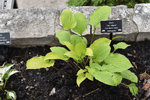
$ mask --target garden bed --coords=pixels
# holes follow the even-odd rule
[[[12,68],[14,68],[22,72],[18,73],[10,77],[10,78],[7,85],[7,89],[16,91],[17,95],[17,100],[95,100],[133,100],[133,98],[137,98],[134,100],[140,100],[145,97],[144,96],[144,92],[141,88],[143,87],[143,81],[139,81],[137,85],[139,89],[139,93],[138,93],[137,97],[133,97],[129,90],[129,89],[122,85],[118,85],[117,87],[109,86],[95,80],[94,82],[91,81],[86,79],[81,85],[80,87],[77,86],[76,81],[76,77],[69,77],[65,75],[51,67],[50,68],[46,68],[30,70],[26,70],[26,61],[31,58],[35,56],[41,55],[45,55],[46,53],[50,52],[49,46],[39,47],[26,48],[22,49],[21,48],[9,47],[5,46],[6,51],[9,59],[8,58],[8,63],[13,63],[17,64]],[[135,68],[132,68],[131,71],[134,72],[139,78],[139,74],[143,73],[146,71],[149,75],[150,73],[150,41],[146,40],[147,41],[139,42],[127,42],[127,44],[131,44],[131,46],[124,50],[117,50],[117,52],[122,54],[126,56],[131,62]],[[77,74],[64,62],[62,61],[56,61],[55,63],[55,67],[70,74],[75,75]],[[130,84],[130,81],[123,79],[122,83]],[[3,55],[2,50],[1,53]]]

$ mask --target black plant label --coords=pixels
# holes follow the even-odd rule
[[[101,21],[100,24],[101,22],[101,33],[109,33],[122,32],[122,20],[109,20],[105,21]]]
[[[10,45],[11,44],[10,33],[0,33],[0,45]]]

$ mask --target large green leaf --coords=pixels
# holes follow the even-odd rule
[[[93,52],[91,48],[86,48],[86,55],[91,56],[93,56]]]
[[[81,58],[85,57],[86,51],[86,45],[83,43],[82,42],[78,43],[75,47],[75,51],[76,53],[79,57],[79,58],[83,59]]]
[[[85,72],[85,77],[92,81],[93,81],[93,75],[87,72],[86,74]]]
[[[78,56],[74,50],[70,51],[69,51],[64,54],[65,55],[69,57],[74,59],[76,61],[80,60]]]
[[[101,68],[101,66],[97,63],[94,63],[90,64],[90,67],[96,69],[100,70]]]
[[[77,77],[77,80],[76,81],[78,86],[80,87],[80,84],[86,79],[85,74],[81,73],[83,74],[79,74]]]
[[[56,35],[56,36],[59,40],[59,42],[63,45],[65,45],[64,42],[70,42],[71,41],[70,38],[71,34],[67,31],[61,30],[59,30]]]
[[[60,20],[62,24],[64,29],[66,30],[70,30],[74,28],[76,26],[77,22],[73,12],[71,10],[65,9],[61,14]]]
[[[71,42],[74,46],[79,43],[82,42],[86,45],[87,45],[87,43],[86,38],[83,38],[77,35],[71,35],[70,40],[71,38]]]
[[[62,55],[66,53],[67,52],[69,51],[63,47],[52,47],[50,48],[52,52],[56,52],[62,54]]]
[[[104,38],[100,38],[96,40],[90,45],[90,47],[92,50],[99,45],[103,43],[107,43],[109,45],[111,41],[110,39]]]
[[[97,71],[95,69],[91,68],[88,66],[85,67],[91,75],[95,75],[93,74]]]
[[[84,37],[82,37],[82,41],[87,47],[88,42],[87,44],[87,39]]]
[[[72,44],[69,42],[64,42],[68,49],[70,50],[74,50],[74,48],[73,44]]]
[[[126,70],[122,72],[121,71],[122,77],[123,78],[130,80],[132,82],[138,83],[136,82],[138,82],[138,78],[137,77],[134,73],[129,70]]]
[[[39,56],[41,57],[34,57],[28,60],[26,65],[27,67],[27,69],[37,69],[49,67],[54,65],[54,60],[48,61],[50,60],[44,60],[44,56]]]
[[[107,19],[110,15],[111,11],[111,7],[107,6],[105,6],[97,8],[90,16],[89,19],[89,24],[93,26],[94,26],[94,28],[100,27],[100,21],[104,20],[108,20]]]
[[[103,61],[109,54],[111,49],[109,45],[105,43],[103,43],[99,45],[92,49],[93,51],[93,56],[92,57],[94,62],[99,63]]]
[[[80,69],[77,73],[77,75],[82,74],[88,70],[86,69]]]
[[[138,94],[138,89],[134,83],[129,84],[131,85],[125,85],[129,87],[129,89],[133,96],[137,96],[135,95]]]
[[[73,29],[73,31],[79,33],[81,36],[83,32],[87,30],[87,24],[88,26],[87,20],[85,16],[85,15],[80,12],[78,12],[75,14],[76,22],[77,20],[77,24]]]
[[[69,59],[70,58],[65,55],[55,52],[49,52],[51,53],[47,53],[45,56],[44,60],[54,59],[59,60],[57,59],[61,60],[64,60],[65,61]]]
[[[116,66],[112,65],[114,64],[106,64],[108,65],[104,64],[103,65],[101,69],[102,70],[106,70],[112,72],[121,72],[126,70],[127,68],[126,67]]]
[[[129,45],[123,42],[119,42],[119,43],[113,45],[114,49],[115,52],[117,49],[125,49],[131,45]]]
[[[123,71],[128,69],[132,67],[133,67],[129,60],[123,55],[117,53],[111,54],[113,53],[109,54],[109,56],[104,60],[106,64],[109,64],[107,65],[111,64],[111,66],[115,66],[117,68],[121,68],[119,69]]]
[[[95,79],[97,79],[99,81],[104,83],[108,85],[115,86],[116,86],[121,83],[122,79],[122,75],[118,73],[115,73],[107,71],[97,71],[94,75]]]

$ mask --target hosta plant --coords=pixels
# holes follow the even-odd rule
[[[8,80],[10,77],[11,76],[14,74],[20,72],[14,69],[11,69],[11,67],[15,65],[11,64],[8,64],[4,66],[0,66],[0,93],[2,93],[6,95],[6,99],[10,99],[15,100],[17,99],[17,95],[16,95],[15,91],[10,91],[6,90],[6,84]],[[0,100],[2,99],[0,96]]]
[[[64,30],[60,30],[58,31],[56,36],[61,44],[67,47],[68,48],[60,47],[51,47],[51,52],[47,53],[45,56],[35,57],[32,58],[27,61],[27,69],[34,69],[45,68],[51,66],[55,68],[53,65],[54,65],[54,60],[62,60],[69,64],[69,65],[76,73],[77,78],[76,81],[78,86],[86,79],[88,79],[92,81],[95,79],[108,85],[115,86],[119,85],[121,82],[123,78],[130,80],[132,82],[134,82],[129,85],[126,85],[134,96],[138,93],[138,89],[134,83],[137,83],[138,80],[136,75],[129,70],[129,68],[133,67],[129,60],[123,55],[115,52],[118,49],[125,49],[129,46],[131,46],[123,42],[118,43],[113,45],[115,51],[111,52],[111,49],[110,44],[112,40],[105,38],[100,38],[96,40],[93,43],[93,38],[97,27],[100,27],[100,21],[103,20],[107,20],[111,12],[111,8],[107,6],[103,6],[96,9],[90,16],[88,20],[90,25],[92,25],[94,28],[92,40],[90,46],[86,46],[88,45],[86,38],[81,35],[87,30],[87,25],[88,25],[86,17],[81,12],[77,12],[75,15],[71,10],[65,9],[61,14],[60,20],[63,26]],[[76,33],[77,34],[72,34],[72,33]]]

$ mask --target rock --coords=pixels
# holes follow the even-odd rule
[[[134,8],[134,11],[133,20],[136,24],[138,28],[139,34],[137,37],[136,41],[139,42],[137,41],[142,41],[146,39],[149,39],[150,40],[149,36],[150,36],[148,33],[150,32],[150,3],[145,4],[143,3],[141,4],[136,4]]]
[[[67,7],[67,6],[66,2],[69,0],[17,0],[18,9],[25,8],[56,8]]]
[[[56,95],[56,88],[54,87],[51,91],[49,95],[50,96],[54,95],[55,93]]]
[[[0,32],[10,32],[10,36],[12,40],[12,45],[33,45],[31,46],[38,45],[45,45],[50,43],[55,39],[51,37],[54,37],[54,29],[55,19],[57,15],[58,10],[57,9],[43,8],[37,8],[35,9],[29,9],[5,10],[0,10]]]

